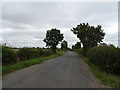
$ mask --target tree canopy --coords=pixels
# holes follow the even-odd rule
[[[78,42],[74,45],[72,45],[72,49],[80,49],[81,48],[81,44],[82,43]]]
[[[61,50],[67,50],[68,49],[68,45],[67,41],[64,40],[61,44]]]
[[[63,40],[64,37],[62,36],[64,35],[59,32],[61,31],[55,28],[47,31],[45,39],[43,40],[46,44],[46,47],[50,47],[55,53],[56,51],[56,47],[59,43],[59,42]]]
[[[84,24],[86,23],[80,23],[80,25],[76,25],[78,26],[74,28],[73,26],[73,29],[70,30],[76,35],[77,35],[77,39],[78,37],[80,41],[83,45],[83,49],[86,51],[91,47],[98,45],[101,41],[102,43],[102,39],[104,39],[105,34],[101,28],[102,28],[101,25],[96,26],[98,27],[92,26],[91,27],[88,23]]]

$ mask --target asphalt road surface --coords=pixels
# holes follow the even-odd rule
[[[70,51],[68,52],[62,56],[57,57],[53,59],[48,60],[44,62],[41,64],[34,65],[20,70],[18,70],[9,74],[3,76],[3,88],[100,88],[104,86],[99,83],[99,82],[93,75],[90,70],[86,65],[81,59],[77,53],[73,52]]]

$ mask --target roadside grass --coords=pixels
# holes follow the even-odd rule
[[[61,51],[57,52],[57,53],[46,57],[42,57],[33,59],[27,60],[22,61],[15,64],[9,65],[7,65],[0,67],[0,70],[2,70],[2,75],[12,72],[16,70],[21,69],[25,67],[27,67],[35,64],[39,64],[46,60],[51,59],[64,54],[67,52],[64,51]]]
[[[116,88],[120,88],[120,76],[114,75],[107,73],[104,72],[100,70],[98,66],[97,66],[91,62],[90,61],[87,57],[82,55],[81,52],[82,51],[75,50],[75,52],[77,52],[85,63],[89,66],[91,70],[95,77],[99,79],[102,84],[108,86],[109,87]]]

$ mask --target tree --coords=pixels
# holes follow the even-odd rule
[[[81,43],[79,42],[78,41],[75,45],[76,50],[77,49],[80,49],[81,47]]]
[[[74,45],[72,45],[72,49],[80,49],[81,48],[81,44],[82,43],[78,42]]]
[[[72,45],[72,50],[75,49],[75,45]]]
[[[105,43],[100,43],[99,46],[107,46],[107,44]]]
[[[91,47],[98,45],[101,41],[102,43],[102,39],[104,39],[105,34],[101,28],[102,28],[101,25],[96,26],[98,27],[90,26],[87,22],[86,24],[84,23],[80,23],[80,25],[77,25],[77,27],[70,30],[76,35],[77,35],[77,38],[79,38],[81,43],[83,44],[83,48],[85,52]]]
[[[47,31],[45,39],[43,40],[46,44],[46,47],[50,47],[53,51],[54,52],[56,53],[56,47],[59,43],[59,42],[63,40],[64,36],[63,38],[63,34],[60,34],[60,30],[59,30],[55,28]]]
[[[61,44],[61,50],[67,50],[68,49],[68,45],[67,41],[64,40]]]

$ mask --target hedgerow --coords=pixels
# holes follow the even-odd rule
[[[120,75],[120,49],[118,48],[117,48],[110,46],[96,46],[94,47],[90,49],[89,48],[88,54],[87,54],[91,62],[92,62],[98,66],[100,67],[100,69],[108,73],[112,73],[115,74]]]
[[[17,56],[15,52],[10,48],[5,46],[2,46],[2,63],[3,65],[15,63],[16,62],[16,58]]]

